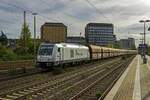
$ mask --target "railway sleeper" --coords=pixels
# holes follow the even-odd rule
[[[19,96],[10,95],[6,95],[6,98],[11,99],[17,99],[18,97]]]
[[[24,94],[22,95],[28,94],[28,92],[20,91],[17,93]]]
[[[17,98],[15,99],[20,99],[18,98],[22,99],[20,98],[25,98],[29,96],[30,97],[32,98],[32,95],[36,96],[35,95],[35,92],[44,88],[46,87],[44,86],[42,86],[38,88],[33,90],[33,88],[28,88],[28,90],[26,89],[23,91],[24,95]],[[43,96],[45,94],[43,93],[37,92],[39,93],[36,93],[38,95]],[[31,95],[30,96],[30,94],[31,94]]]
[[[23,91],[30,93],[35,91],[29,90],[25,89],[27,90],[25,90]]]
[[[38,98],[38,95],[31,95],[33,99],[34,98]]]
[[[20,96],[18,97],[23,96],[23,94],[15,93],[11,94],[14,96]]]
[[[8,98],[4,98],[0,97],[0,100],[12,100]]]
[[[48,92],[46,91],[42,91],[43,94],[46,94]]]
[[[42,96],[44,95],[44,94],[40,92],[39,92],[35,94]]]
[[[39,89],[37,88],[28,88],[32,91],[37,91]]]
[[[68,89],[68,88],[67,87],[67,89]],[[51,98],[51,97],[50,96],[50,98]]]
[[[28,96],[28,93],[30,96],[34,95],[35,92],[39,90],[42,90],[42,88],[46,88],[47,86],[50,86],[50,84],[48,84],[49,82],[48,83],[41,84],[40,86],[38,86],[36,87],[34,86],[34,88],[30,88],[23,91],[22,92],[20,91],[20,92],[16,92],[21,94],[23,94],[23,96],[22,97],[24,98],[25,96]],[[56,82],[52,82],[52,84],[51,85],[56,84],[57,85],[61,84],[58,82],[56,81]],[[64,78],[62,80],[59,80],[60,82],[66,80],[66,78]],[[69,76],[67,78],[71,78]],[[30,95],[31,92],[31,95]],[[76,76],[76,74],[75,75]],[[24,95],[24,94],[26,94]],[[77,75],[78,75],[78,74]],[[42,86],[41,85],[42,85]],[[51,91],[51,90],[50,91]],[[13,95],[13,94],[12,94]],[[20,97],[21,98],[21,97]]]

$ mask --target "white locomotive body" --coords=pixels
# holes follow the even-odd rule
[[[133,55],[137,54],[137,51],[135,50],[116,49],[112,48],[102,47],[94,45],[90,45],[86,46],[74,44],[64,43],[58,43],[54,44],[48,43],[42,43],[39,48],[37,58],[37,66],[42,69],[48,69],[53,67],[54,66],[69,64],[73,64],[82,62],[93,61],[103,59],[119,56],[129,55]]]
[[[47,68],[54,66],[61,65],[69,63],[74,63],[79,62],[86,61],[90,60],[89,48],[85,46],[72,44],[64,43],[53,44],[47,43],[42,43],[39,48],[37,58],[37,66],[39,66],[41,68]]]

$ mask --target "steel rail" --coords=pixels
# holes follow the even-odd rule
[[[126,63],[125,65],[124,63],[122,64],[120,64],[112,70],[111,70],[107,73],[105,74],[100,78],[91,84],[87,87],[85,88],[77,94],[70,98],[69,100],[76,100],[86,93],[88,91],[98,83],[109,75],[117,70],[117,69],[122,68],[123,65],[125,66],[129,65]]]
[[[29,92],[32,92],[32,91],[35,92],[35,91],[38,91],[38,89],[35,89],[31,91],[30,89]],[[13,93],[15,93],[15,91],[11,91],[10,93],[7,94],[11,94],[11,93],[13,94]],[[16,90],[16,93],[17,91],[22,91],[18,89]],[[48,84],[50,85],[49,82],[47,83]],[[69,78],[65,80],[68,80]],[[44,83],[43,83],[43,86],[44,86]],[[21,97],[23,96],[23,93]],[[27,95],[27,94],[24,94],[24,95]],[[45,88],[47,88],[47,86]],[[29,95],[30,93],[28,93]],[[58,82],[55,82],[58,83]],[[36,90],[34,91],[34,90]],[[27,91],[26,92],[27,93]],[[102,66],[102,65],[101,65]],[[46,83],[45,83],[46,84]],[[36,84],[37,85],[37,84]],[[20,97],[19,98],[20,98]]]

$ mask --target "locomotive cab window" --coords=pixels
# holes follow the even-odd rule
[[[38,52],[39,55],[52,55],[54,45],[41,45]]]
[[[60,52],[60,48],[58,48],[58,52]]]

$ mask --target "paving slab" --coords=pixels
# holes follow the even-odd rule
[[[147,55],[148,61],[148,63],[146,64],[141,64],[141,68],[139,69],[141,69],[140,73],[141,79],[141,99],[144,100],[150,100],[150,57],[148,56]]]
[[[104,99],[105,100],[140,100],[141,97],[139,96],[141,96],[139,90],[140,92],[140,74],[139,76],[140,72],[139,73],[140,69],[140,57],[138,54],[133,60],[126,70],[116,83],[114,86],[108,94]],[[137,89],[134,89],[135,88]]]

